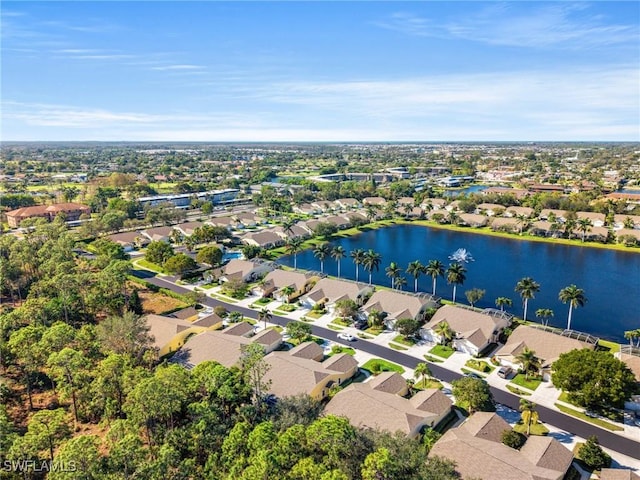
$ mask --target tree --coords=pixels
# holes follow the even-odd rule
[[[162,241],[152,241],[147,247],[145,254],[145,260],[158,265],[163,265],[165,261],[174,255],[174,251],[170,244],[166,242]]]
[[[535,298],[535,293],[540,290],[540,285],[530,277],[526,277],[517,282],[515,287],[515,291],[519,293],[523,301],[524,311],[523,320],[526,321],[527,314],[528,300]]]
[[[174,274],[183,274],[190,271],[197,269],[197,264],[195,260],[189,256],[183,253],[179,253],[166,260],[163,266],[167,272]]]
[[[270,365],[264,360],[265,352],[262,346],[256,343],[250,343],[241,347],[241,370],[246,381],[252,389],[254,396],[254,404],[261,400],[269,387],[269,383],[264,382],[263,378],[270,369]]]
[[[398,265],[396,262],[391,262],[389,266],[385,268],[386,276],[391,279],[391,289],[395,288],[395,281],[400,275],[402,271],[402,270]]]
[[[629,340],[630,344],[630,346],[634,346],[634,339],[638,339],[635,346],[640,348],[640,329],[634,329],[636,330],[632,330],[626,331],[624,333],[624,338]]]
[[[597,436],[591,435],[584,444],[581,445],[578,449],[577,456],[591,468],[595,470],[600,470],[603,468],[607,468],[611,465],[612,457],[606,453],[599,444]]]
[[[467,408],[470,414],[476,411],[494,411],[495,409],[493,397],[487,383],[483,380],[470,377],[464,377],[452,382],[452,393],[456,399],[457,403]]]
[[[420,260],[415,260],[411,262],[407,266],[406,272],[414,277],[414,292],[418,292],[418,279],[421,274],[425,273],[425,266],[421,264]]]
[[[503,444],[511,448],[518,450],[523,446],[526,440],[526,437],[520,433],[514,430],[510,429],[505,429],[502,434],[501,440]]]
[[[540,318],[542,319],[542,323],[546,326],[548,324],[548,320],[554,316],[554,313],[552,309],[544,308],[542,309],[537,309],[535,313],[536,317]]]
[[[271,321],[272,317],[272,313],[265,307],[259,311],[258,316],[258,320],[260,321],[264,321],[264,327],[266,330],[267,326],[267,322]]]
[[[432,294],[435,295],[436,293],[436,287],[437,277],[443,277],[445,273],[445,269],[443,264],[438,260],[430,260],[425,268],[426,274],[432,277]]]
[[[316,245],[313,251],[314,256],[320,261],[321,273],[324,273],[324,260],[331,254],[331,249],[327,242]]]
[[[231,323],[238,323],[244,320],[244,316],[241,312],[237,311],[233,311],[229,313],[228,318],[228,322]]]
[[[634,374],[625,363],[616,358],[608,352],[585,349],[575,350],[562,354],[553,364],[552,382],[555,387],[567,392],[570,400],[580,406],[597,409],[607,406],[618,408],[623,408],[625,400],[637,391]]]
[[[501,311],[504,311],[505,306],[510,308],[513,304],[513,303],[511,299],[507,297],[497,297],[495,301],[495,305],[500,308]]]
[[[365,259],[365,254],[364,250],[360,249],[355,249],[350,252],[350,256],[355,266],[355,278],[357,283],[359,280],[359,266],[363,264]]]
[[[460,263],[455,262],[450,264],[446,272],[446,276],[448,284],[453,284],[453,293],[452,300],[455,304],[456,293],[456,289],[457,285],[462,285],[466,279],[466,268]]]
[[[295,237],[288,239],[284,249],[290,254],[294,256],[294,268],[297,269],[297,255],[301,250],[303,241],[301,237]]]
[[[530,350],[529,348],[525,347],[520,354],[515,357],[515,360],[520,364],[522,369],[525,374],[525,378],[528,379],[530,373],[538,374],[542,365],[541,364],[541,360],[535,355],[535,351]]]
[[[27,433],[24,438],[38,450],[47,450],[49,454],[49,460],[53,462],[54,456],[54,450],[61,440],[68,437],[71,433],[69,422],[65,409],[60,408],[53,410],[42,410],[35,413],[29,422]]]
[[[386,316],[386,313],[375,309],[372,309],[367,317],[367,321],[369,326],[374,328],[378,327],[382,327],[384,324],[384,320]]]
[[[147,349],[151,348],[152,340],[149,334],[149,326],[146,321],[145,317],[141,317],[131,311],[126,311],[122,315],[111,316],[100,322],[96,328],[96,335],[100,345],[105,351],[129,356],[130,358],[140,360]]]
[[[127,309],[137,315],[142,315],[144,312],[143,304],[141,299],[139,295],[139,290],[135,287],[129,297],[128,302]]]
[[[465,294],[466,297],[471,306],[474,307],[476,303],[480,301],[484,296],[486,292],[485,290],[479,289],[477,288],[473,288],[473,289],[466,291]]]
[[[356,315],[358,311],[358,307],[355,301],[348,299],[342,299],[337,301],[335,305],[335,310],[341,318],[345,319],[348,318],[352,318]]]
[[[298,343],[301,343],[307,340],[311,337],[311,326],[307,323],[299,321],[292,321],[287,324],[286,330],[290,337]]]
[[[246,283],[240,278],[234,278],[230,279],[222,285],[221,289],[223,293],[237,299],[243,299],[247,294],[249,289]]]
[[[422,381],[423,388],[426,388],[426,381],[432,377],[432,373],[427,363],[423,362],[419,362],[416,366],[414,370],[414,375],[413,375],[415,379],[421,378],[421,383]]]
[[[573,284],[560,290],[559,295],[559,299],[564,303],[569,303],[569,310],[567,324],[567,329],[571,329],[571,324],[572,314],[573,308],[581,307],[585,304],[587,300],[584,293],[584,290],[579,288]]]
[[[48,359],[47,364],[55,381],[61,399],[65,400],[71,397],[74,416],[76,423],[79,421],[79,390],[87,384],[88,377],[89,361],[85,355],[81,352],[65,346],[61,351],[51,353]]]
[[[294,287],[291,285],[289,285],[281,289],[281,292],[285,299],[285,303],[289,304],[291,295],[293,295],[296,291]]]
[[[531,425],[536,425],[538,422],[538,413],[535,409],[536,405],[532,402],[521,397],[520,402],[521,422],[527,426],[526,433],[528,437],[530,434]]]
[[[582,232],[582,237],[581,241],[584,242],[586,237],[586,234],[591,230],[592,224],[591,220],[588,218],[580,218],[576,221],[578,229],[578,230]]]
[[[440,336],[441,340],[441,343],[445,345],[449,345],[455,336],[455,332],[453,330],[450,326],[448,322],[442,321],[436,325],[434,330],[436,334]]]
[[[337,275],[339,279],[340,277],[340,272],[341,260],[346,256],[346,252],[342,246],[338,245],[333,248],[331,252],[331,256],[337,263]]]
[[[372,272],[374,269],[378,271],[382,259],[380,254],[371,249],[370,249],[364,253],[363,265],[365,269],[369,274],[369,284],[373,283],[372,282]]]
[[[219,265],[222,260],[223,256],[221,249],[214,245],[210,245],[204,247],[199,250],[196,256],[197,263],[205,263],[211,266]]]
[[[69,480],[79,478],[98,478],[101,470],[100,454],[98,450],[100,443],[100,437],[96,435],[81,435],[67,441],[61,446],[56,458],[57,462],[63,465],[74,465],[73,472],[58,470],[54,470],[46,477],[52,480]]]
[[[421,325],[419,321],[413,318],[400,318],[395,323],[395,329],[401,334],[406,337],[410,337],[416,334],[419,330]]]

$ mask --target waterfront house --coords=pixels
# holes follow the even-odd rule
[[[605,223],[605,214],[596,212],[576,212],[576,217],[577,215],[578,220],[582,220],[586,219],[590,220],[593,227],[603,227]]]
[[[422,295],[418,296],[410,293],[386,290],[379,290],[373,293],[373,294],[362,308],[362,317],[366,318],[371,312],[375,310],[386,314],[385,323],[388,327],[392,328],[397,320],[407,318],[411,318],[420,321],[424,320],[425,312],[430,308],[437,308],[439,304],[431,295]]]
[[[430,457],[440,457],[453,461],[462,479],[501,480],[562,480],[567,472],[573,460],[573,453],[554,438],[531,435],[519,451],[502,444],[502,436],[505,431],[512,431],[511,426],[495,413],[477,412],[470,417],[461,425],[446,432],[436,443],[429,452]]]
[[[378,197],[368,197],[364,198],[362,202],[364,206],[369,205],[373,205],[377,206],[382,207],[387,203],[385,199],[382,197],[376,196]]]
[[[640,229],[640,215],[633,215],[615,214],[614,217],[614,222],[613,227],[617,230],[626,228],[627,229]]]
[[[469,213],[461,213],[458,218],[458,224],[475,228],[478,228],[486,226],[488,222],[488,218],[484,215]]]
[[[533,208],[527,207],[515,206],[511,206],[506,209],[504,213],[505,217],[515,217],[522,216],[526,218],[530,218],[533,216],[534,212]]]
[[[556,222],[562,223],[566,222],[567,212],[563,210],[551,209],[542,209],[538,217],[539,219],[552,221],[555,219]]]
[[[541,360],[543,379],[550,380],[551,366],[560,355],[576,349],[588,348],[593,350],[597,344],[597,338],[579,332],[565,331],[539,326],[532,326],[522,325],[515,328],[505,344],[495,354],[496,359],[503,365],[509,366],[517,369],[521,367],[516,358],[525,348],[535,352],[536,356]]]
[[[363,304],[365,297],[373,291],[373,287],[366,284],[328,278],[321,278],[308,293],[301,298],[301,304],[307,308],[311,308],[317,304],[323,305],[327,308],[332,309],[336,302],[342,299],[350,299],[354,301],[359,305]]]
[[[276,247],[284,244],[285,242],[284,238],[276,233],[272,230],[264,230],[260,231],[247,233],[241,236],[241,242],[245,244],[267,249]]]
[[[226,281],[232,279],[239,278],[246,282],[250,282],[258,280],[260,277],[273,270],[275,267],[273,263],[260,260],[249,260],[231,259],[228,264],[222,268],[222,275],[219,280]]]
[[[494,231],[498,231],[509,232],[513,233],[519,230],[518,222],[516,218],[502,217],[491,218],[490,224],[490,228]]]
[[[439,343],[443,340],[437,332],[438,325],[442,322],[447,322],[455,334],[453,345],[455,349],[476,356],[492,343],[497,343],[500,333],[511,324],[512,315],[495,309],[487,309],[480,311],[461,306],[445,305],[436,312],[432,318],[421,330],[422,337],[431,342]]]
[[[503,205],[490,203],[482,203],[476,206],[476,213],[485,215],[490,216],[498,216],[505,212],[505,208]]]
[[[310,274],[287,270],[275,269],[267,274],[255,289],[256,293],[264,297],[268,297],[272,295],[274,299],[285,301],[290,301],[308,292],[319,278]],[[283,290],[290,286],[293,290],[287,297]]]

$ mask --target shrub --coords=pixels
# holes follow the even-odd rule
[[[516,449],[520,449],[524,444],[527,438],[522,434],[513,430],[504,430],[502,434],[502,443],[509,447]]]

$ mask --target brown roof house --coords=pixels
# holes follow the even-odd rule
[[[425,296],[417,296],[410,293],[405,293],[397,291],[379,290],[373,294],[362,308],[362,316],[366,318],[373,310],[386,313],[385,322],[391,329],[398,319],[410,318],[422,321],[426,311],[431,308],[437,308],[440,304],[429,295]]]
[[[250,282],[258,280],[262,276],[271,271],[275,268],[273,263],[260,260],[251,260],[231,259],[228,264],[223,267],[223,275],[219,278],[223,281],[228,281],[232,279],[241,279],[246,282]]]
[[[257,246],[261,248],[272,248],[284,244],[285,241],[282,237],[272,230],[263,230],[256,232],[251,232],[244,234],[241,238],[242,243],[249,245]]]
[[[456,470],[464,480],[468,478],[488,480],[562,480],[573,460],[573,453],[554,438],[541,436],[530,436],[520,451],[500,443],[504,430],[512,430],[509,424],[493,412],[477,412],[460,426],[449,430],[439,439],[429,452],[429,456],[436,456],[451,460],[456,463]]]
[[[327,397],[331,386],[335,384],[339,385],[351,378],[358,372],[358,366],[356,360],[350,355],[343,353],[335,355],[322,362],[317,361],[302,354],[303,349],[287,351],[273,351],[263,358],[269,365],[269,369],[263,378],[264,382],[269,385],[269,392],[280,398],[302,394],[307,394],[319,400]]]
[[[125,252],[129,252],[141,247],[148,245],[150,241],[147,237],[136,231],[129,232],[125,232],[108,235],[107,238],[122,246]]]
[[[255,291],[264,297],[269,297],[271,294],[277,300],[286,301],[290,301],[308,292],[316,282],[318,278],[309,274],[293,271],[275,269],[267,274],[262,281],[261,284],[256,287]],[[290,286],[293,290],[287,297],[283,290]]]
[[[10,211],[6,213],[7,222],[11,228],[17,228],[23,220],[30,218],[44,218],[48,221],[53,221],[58,214],[64,214],[66,222],[79,220],[81,215],[85,214],[89,215],[92,209],[88,206],[76,203],[60,203],[51,205],[42,205],[25,207]]]
[[[456,334],[452,345],[458,350],[475,356],[492,343],[497,341],[502,330],[511,324],[512,316],[499,310],[487,309],[481,312],[465,307],[449,305],[445,305],[438,310],[432,318],[421,330],[422,337],[429,341],[439,343],[443,341],[436,331],[439,323],[446,322]]]
[[[300,301],[303,306],[310,308],[317,304],[322,304],[331,310],[337,301],[344,299],[350,299],[354,301],[359,305],[362,305],[364,298],[374,289],[370,286],[362,283],[350,282],[342,280],[337,280],[329,278],[321,278],[315,285]]]
[[[633,471],[634,470],[619,468],[621,469],[613,468],[604,468],[600,470],[599,480],[640,480],[640,475]]]
[[[526,348],[533,351],[541,361],[543,373],[546,381],[550,378],[552,363],[562,354],[577,349],[589,348],[594,350],[596,343],[596,339],[585,334],[582,339],[573,338],[567,334],[551,329],[547,329],[531,326],[521,325],[514,329],[504,346],[494,354],[501,364],[517,368],[521,367],[515,358]]]
[[[400,395],[373,388],[371,381],[364,383],[355,383],[338,392],[325,407],[324,414],[346,417],[353,426],[388,431],[393,433],[400,432],[410,437],[416,437],[425,426],[433,427],[450,413],[452,401],[438,389],[429,389],[419,392],[410,399],[404,398]]]
[[[458,218],[458,223],[461,225],[478,228],[486,226],[488,223],[488,218],[484,215],[469,213],[461,213]]]
[[[193,322],[173,317],[151,314],[144,317],[149,330],[149,335],[152,337],[154,346],[158,351],[158,356],[163,356],[176,351],[181,347],[190,336],[210,330],[220,328],[222,321],[213,323],[207,322]]]
[[[162,227],[157,227],[143,230],[141,231],[142,235],[146,236],[150,241],[163,241],[169,243],[171,240],[172,233],[173,231],[173,227],[165,226],[160,226]]]
[[[177,225],[176,224],[174,228],[178,230],[183,235],[188,237],[192,235],[197,228],[201,228],[204,224],[201,222],[186,222]]]

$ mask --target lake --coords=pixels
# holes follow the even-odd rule
[[[348,256],[342,260],[341,271],[343,277],[355,279],[355,267],[348,254],[357,248],[374,250],[382,255],[380,270],[373,273],[373,283],[390,286],[390,280],[385,274],[385,268],[394,260],[404,270],[412,260],[419,260],[424,264],[433,259],[438,259],[447,266],[451,261],[447,258],[459,248],[466,248],[475,259],[467,265],[466,282],[457,288],[457,301],[466,303],[465,291],[474,288],[486,289],[486,295],[476,306],[495,308],[495,299],[502,296],[513,299],[513,307],[508,310],[521,317],[523,312],[520,296],[514,289],[517,282],[524,277],[530,276],[541,285],[541,289],[529,303],[528,320],[535,320],[535,309],[550,308],[556,313],[548,324],[560,327],[566,327],[568,305],[557,300],[559,291],[572,283],[583,289],[588,300],[584,307],[575,309],[572,318],[572,328],[614,341],[625,342],[623,335],[625,330],[640,328],[640,252],[636,253],[526,241],[432,228],[416,225],[398,225],[365,232],[359,235],[334,241],[331,245],[342,245]],[[320,271],[319,262],[308,249],[298,254],[297,263],[299,268]],[[452,299],[452,288],[444,278],[438,278],[437,294],[446,299]],[[431,293],[431,277],[421,276],[419,280],[419,290]],[[337,276],[337,263],[329,257],[325,262],[325,273]],[[404,273],[408,283],[403,290],[413,291],[413,277]],[[293,257],[283,257],[278,262],[293,266]],[[360,280],[368,281],[368,274],[360,267]]]

